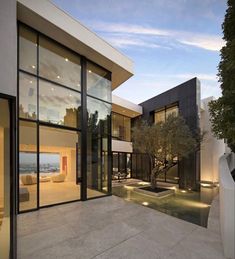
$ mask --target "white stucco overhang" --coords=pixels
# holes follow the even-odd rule
[[[113,95],[112,96],[112,111],[120,114],[125,115],[132,118],[136,117],[142,114],[143,113],[143,109],[142,106],[135,104],[129,101],[117,96]]]
[[[53,4],[50,0],[17,0],[17,19],[71,49],[79,54],[96,63],[108,70],[112,72],[112,88],[113,90],[128,79],[133,75],[133,61],[127,57],[104,40],[91,31],[79,22]]]

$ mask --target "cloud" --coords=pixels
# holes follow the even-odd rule
[[[216,75],[215,74],[211,74],[193,73],[186,73],[184,74],[141,74],[140,76],[147,78],[156,78],[154,79],[161,78],[172,78],[179,79],[188,80],[192,78],[196,77],[200,80],[210,81],[214,82],[218,82],[218,79]]]
[[[133,46],[137,46],[149,48],[164,48],[166,47],[153,43],[152,43],[142,40],[134,38],[130,38],[126,37],[127,38],[121,37],[114,37],[116,36],[110,37],[108,36],[107,38],[104,36],[113,46],[121,48],[127,48]]]
[[[140,46],[152,47],[155,45],[147,44],[147,42],[152,42],[153,40],[164,41],[164,45],[166,42],[167,39],[169,44],[171,42],[177,42],[184,45],[197,47],[203,49],[211,51],[218,51],[224,46],[224,42],[220,35],[216,35],[199,33],[194,33],[186,31],[168,30],[160,29],[147,26],[143,26],[130,24],[116,23],[111,23],[95,22],[91,23],[91,27],[95,30],[99,32],[104,33],[107,40],[111,39],[114,44],[118,44],[115,46],[124,47],[133,45]],[[145,44],[141,45],[139,37],[144,37]],[[162,44],[157,43],[159,48]],[[113,37],[108,37],[110,33]],[[130,41],[130,37],[132,38]]]

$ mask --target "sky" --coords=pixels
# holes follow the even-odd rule
[[[131,101],[135,103],[139,103],[178,85],[194,77],[198,77],[201,82],[201,97],[204,98],[211,96],[218,97],[221,95],[217,74],[217,69],[220,59],[220,49],[225,44],[222,38],[222,31],[221,27],[226,9],[226,0],[112,0],[52,0],[59,7],[110,43],[116,48],[134,61],[134,76],[112,92],[114,94]]]

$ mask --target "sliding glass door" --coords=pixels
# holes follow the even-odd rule
[[[80,132],[58,129],[52,127],[40,126],[40,172],[39,176],[40,194],[40,206],[44,206],[54,204],[81,199],[80,198],[80,184],[77,180],[78,174],[77,170],[81,167],[78,165],[80,154]]]

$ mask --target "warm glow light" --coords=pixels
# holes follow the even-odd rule
[[[65,58],[65,61],[68,62],[69,61],[68,58]]]
[[[147,206],[150,204],[147,202],[143,202],[142,205]]]
[[[34,65],[32,65],[32,68],[35,69],[37,67]]]
[[[33,82],[34,81],[30,81],[31,85]]]
[[[183,206],[187,206],[197,208],[207,208],[211,206],[209,205],[208,204],[197,201],[193,201],[185,200],[183,201],[181,201],[181,203]]]
[[[57,78],[60,79],[60,76],[58,74]]]
[[[87,71],[90,73],[93,71],[89,70]]]
[[[182,193],[186,193],[186,190],[181,190]]]
[[[133,190],[135,188],[132,186],[124,185],[124,188],[129,190]]]
[[[212,184],[206,183],[201,183],[200,185],[203,187],[212,187]]]
[[[149,183],[147,182],[138,182],[139,185],[149,185]]]
[[[80,87],[80,84],[77,84],[78,87]]]
[[[69,94],[70,97],[72,97],[72,94]]]
[[[52,86],[51,90],[54,91],[54,88]]]

